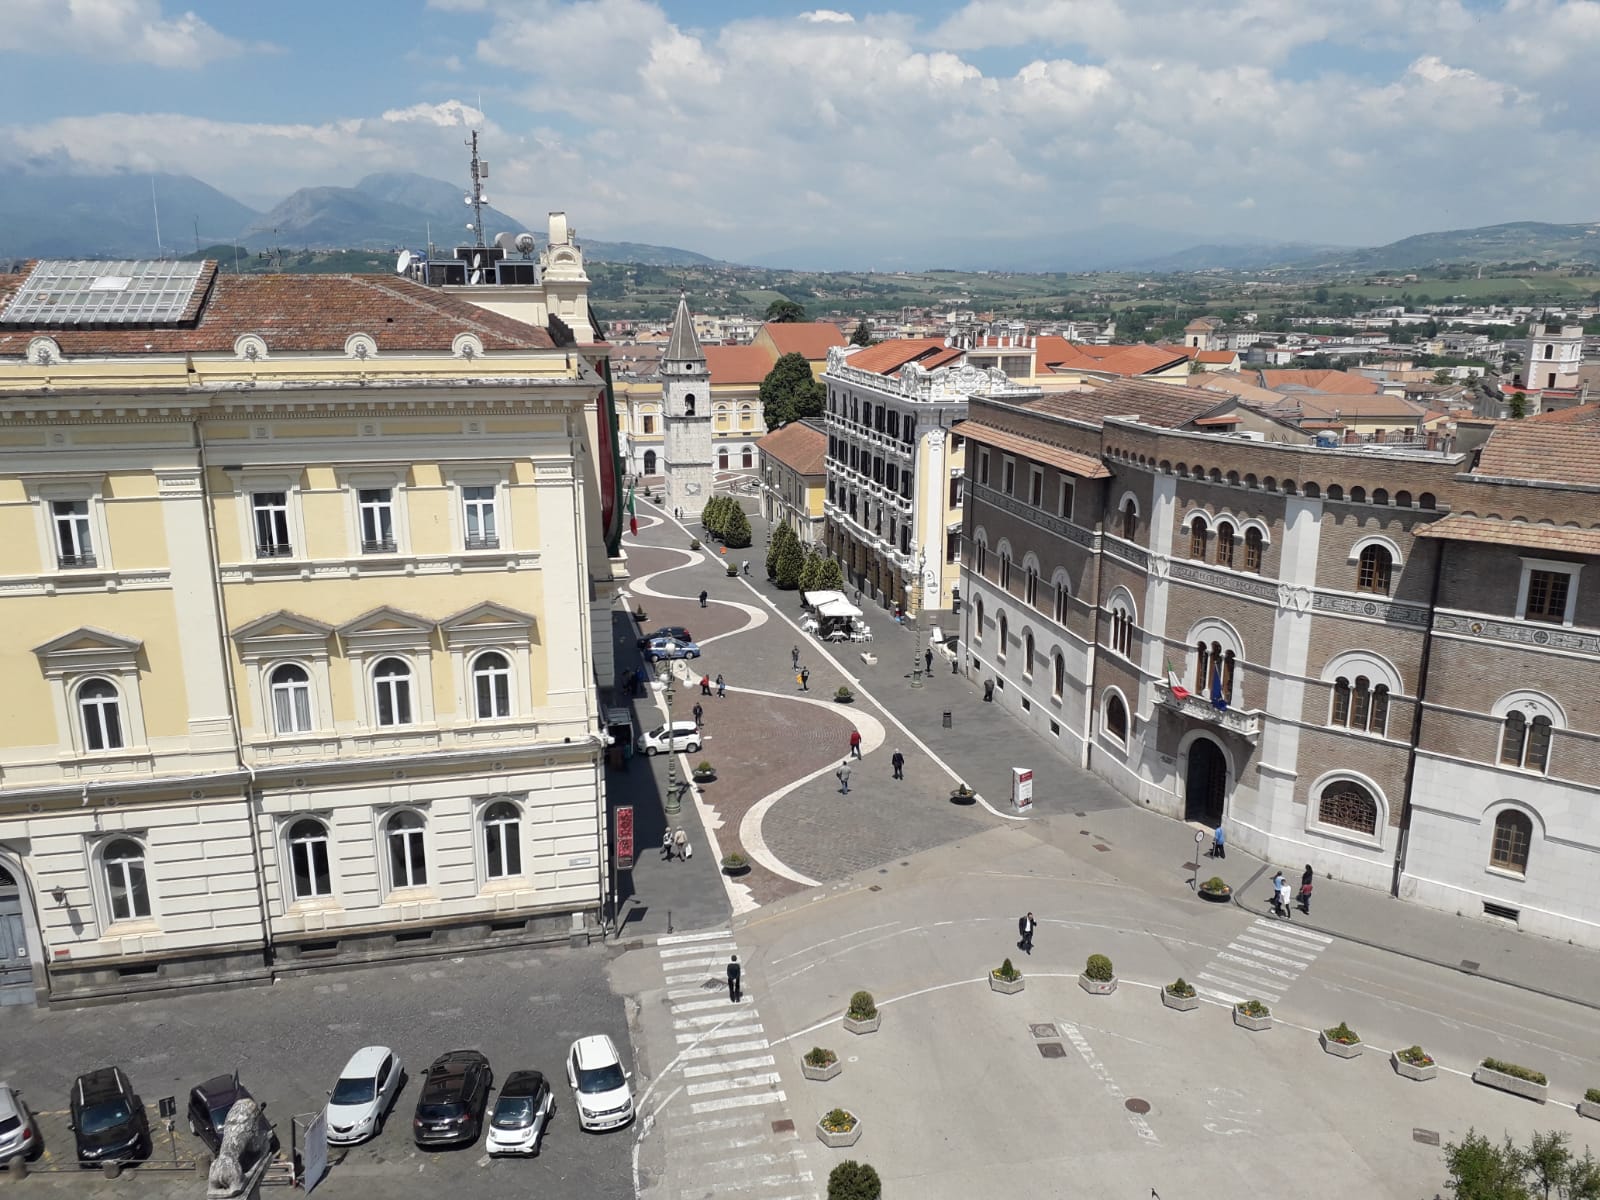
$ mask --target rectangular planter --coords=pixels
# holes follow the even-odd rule
[[[1105,982],[1090,980],[1086,975],[1080,974],[1078,978],[1079,986],[1086,992],[1093,995],[1110,995],[1116,990],[1117,982],[1115,978]]]
[[[1164,1006],[1179,1011],[1192,1011],[1198,1008],[1200,1001],[1198,994],[1187,996],[1175,996],[1163,987],[1160,994]]]
[[[854,1034],[866,1034],[876,1032],[881,1024],[881,1011],[866,1020],[855,1020],[846,1016],[843,1022],[845,1029]]]
[[[1253,1031],[1265,1031],[1270,1029],[1272,1024],[1272,1016],[1256,1017],[1250,1016],[1235,1008],[1233,1012],[1233,1021],[1238,1026]]]
[[[1580,1116],[1595,1120],[1600,1120],[1600,1102],[1581,1100],[1576,1107]]]
[[[1549,1084],[1538,1084],[1498,1071],[1480,1066],[1473,1071],[1472,1077],[1474,1082],[1533,1100],[1538,1103],[1546,1103]]]
[[[836,1133],[827,1131],[819,1121],[816,1127],[816,1133],[819,1141],[830,1148],[839,1149],[851,1147],[859,1140],[862,1130],[862,1121],[858,1118],[849,1132],[843,1133]]]
[[[1020,974],[1017,978],[1010,980],[1004,980],[991,972],[989,979],[991,991],[1009,995],[1016,994],[1024,990],[1024,979]]]
[[[826,1082],[839,1075],[842,1069],[842,1061],[836,1057],[832,1063],[824,1067],[818,1067],[803,1059],[801,1064],[804,1077],[809,1080]]]
[[[1325,1032],[1319,1034],[1319,1039],[1326,1053],[1339,1057],[1348,1059],[1360,1056],[1363,1050],[1363,1044],[1359,1042],[1352,1044],[1346,1044],[1330,1039]]]
[[[1431,1063],[1424,1066],[1414,1065],[1402,1059],[1395,1053],[1391,1052],[1391,1063],[1396,1073],[1403,1077],[1417,1081],[1426,1081],[1436,1079],[1438,1071],[1437,1063]]]

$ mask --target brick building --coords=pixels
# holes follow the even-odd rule
[[[1230,402],[1214,393],[1131,381],[1027,400],[974,396],[958,432],[968,442],[962,632],[965,668],[996,683],[995,699],[1040,734],[1066,742],[1086,766],[1141,803],[1205,827],[1224,824],[1232,842],[1274,860],[1446,909],[1507,920],[1537,932],[1600,946],[1600,707],[1592,684],[1600,659],[1600,424],[1595,409],[1464,429],[1455,453],[1250,441],[1220,433],[1214,416]]]

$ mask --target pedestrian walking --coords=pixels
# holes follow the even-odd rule
[[[742,973],[736,952],[731,958],[726,970],[730,1002],[737,1003],[742,1000]]]
[[[861,735],[859,731],[852,729],[849,739],[849,746],[851,755],[857,760],[861,760]]]
[[[1313,889],[1313,870],[1310,864],[1306,864],[1302,875],[1299,893],[1300,904],[1302,912],[1306,915],[1310,915],[1310,906]]]
[[[933,652],[931,648],[927,648],[924,653],[925,669],[925,674],[931,675],[933,659]]]
[[[749,560],[742,560],[742,574],[747,577],[749,576]]]
[[[1225,832],[1223,826],[1220,821],[1213,834],[1213,842],[1211,850],[1211,857],[1218,859],[1225,859]]]
[[[661,849],[661,857],[663,861],[670,861],[673,856],[673,831],[669,828],[664,831]]]
[[[708,592],[703,589],[699,594],[699,604],[702,609],[707,607]]]
[[[799,677],[802,690],[809,690],[808,686],[810,673],[808,668],[802,668]]]
[[[903,753],[897,749],[894,753],[891,760],[893,771],[893,778],[899,780],[904,780],[903,770],[905,761]]]
[[[689,857],[690,851],[687,834],[684,828],[680,827],[673,833],[673,845],[679,860],[685,860]]]
[[[1290,911],[1288,886],[1285,878],[1280,869],[1275,875],[1272,882],[1273,890],[1272,903],[1274,914],[1283,919],[1293,919]]]
[[[851,769],[847,758],[835,772],[836,777],[839,781],[841,786],[841,794],[849,795],[849,783],[851,775]]]
[[[645,674],[643,668],[638,668],[634,674],[634,693],[636,697],[642,697],[645,686]]]
[[[725,698],[726,685],[723,675],[719,672],[715,679],[717,699]]]
[[[701,695],[706,696],[711,695],[711,686],[709,676],[703,675],[700,683]]]
[[[1018,948],[1031,956],[1033,945],[1033,939],[1036,923],[1031,910],[1019,919],[1019,939]]]
[[[704,711],[702,705],[696,702],[692,711],[697,731],[703,729],[703,719]]]
[[[799,670],[800,648],[796,645],[791,648],[792,668],[797,671]]]

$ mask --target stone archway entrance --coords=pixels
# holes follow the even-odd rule
[[[1199,737],[1189,746],[1185,796],[1185,820],[1199,822],[1210,828],[1216,827],[1222,821],[1229,780],[1227,758],[1216,742],[1206,737]]]
[[[31,1005],[35,1003],[31,958],[23,915],[23,897],[18,881],[6,865],[0,864],[0,1005]]]

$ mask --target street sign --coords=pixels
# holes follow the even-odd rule
[[[162,1119],[170,1119],[175,1117],[176,1111],[176,1102],[175,1097],[171,1096],[159,1099],[159,1117]]]
[[[1018,812],[1031,811],[1033,783],[1033,774],[1032,769],[1012,768],[1012,804]]]
[[[633,861],[635,852],[634,841],[634,806],[619,806],[616,810],[616,858],[619,869],[630,869]]]

